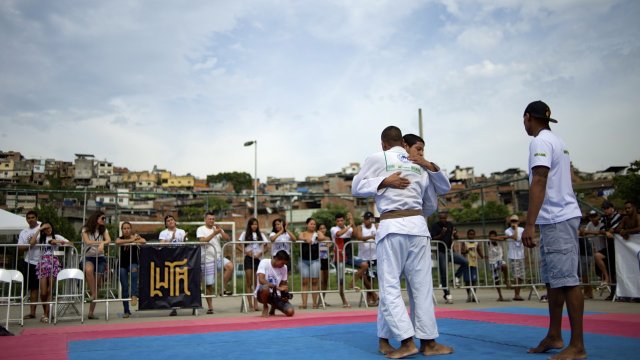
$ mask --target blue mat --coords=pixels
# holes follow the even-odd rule
[[[69,343],[69,359],[111,360],[116,359],[207,359],[220,356],[231,359],[246,359],[255,360],[297,358],[304,356],[305,360],[330,358],[355,360],[360,359],[383,358],[377,351],[376,323],[355,323],[344,325],[316,326],[284,329],[256,330],[199,334],[74,341]],[[522,326],[495,324],[471,321],[439,319],[440,342],[454,347],[456,353],[442,358],[451,359],[545,359],[550,355],[536,355],[526,354],[526,349],[535,345],[546,334],[546,329]],[[585,340],[590,359],[631,359],[637,356],[640,343],[639,339],[593,334],[585,334]],[[569,340],[569,332],[564,332],[565,341]]]

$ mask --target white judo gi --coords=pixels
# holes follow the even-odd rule
[[[382,220],[376,234],[377,267],[380,292],[380,300],[377,325],[379,338],[403,340],[414,336],[420,339],[435,339],[438,335],[432,299],[433,289],[431,270],[431,256],[430,235],[425,217],[437,210],[437,195],[446,194],[450,189],[450,184],[444,172],[431,172],[409,161],[407,152],[401,147],[394,147],[389,150],[373,154],[366,159],[358,175],[354,177],[352,185],[352,195],[360,197],[375,197],[376,206],[380,214],[396,210],[422,210],[422,215]],[[410,185],[404,189],[385,188],[378,191],[379,184],[388,176],[399,171],[410,181]],[[408,315],[402,297],[400,279],[403,272],[406,278],[412,316]]]

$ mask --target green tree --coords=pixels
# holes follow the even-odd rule
[[[318,209],[317,211],[313,212],[311,216],[316,220],[317,224],[325,224],[328,230],[335,225],[335,218],[336,214],[341,214],[345,215],[350,211],[346,206],[334,204],[329,204],[326,208]]]
[[[253,181],[251,175],[245,172],[224,172],[214,175],[207,175],[206,182],[207,180],[207,184],[227,182],[231,183],[236,193],[240,193],[244,189],[253,189]]]
[[[204,217],[205,211],[204,207],[200,206],[191,206],[185,207],[180,208],[178,213],[178,217],[182,222],[195,221],[203,221]]]
[[[61,217],[58,213],[58,209],[51,205],[47,204],[43,204],[37,209],[39,221],[44,222],[48,222],[52,224],[57,233],[63,236],[67,239],[71,241],[76,242],[80,241],[80,235],[66,218]]]
[[[615,203],[621,203],[625,201],[632,201],[636,206],[640,206],[640,160],[636,160],[630,164],[630,167],[627,172],[627,175],[617,176],[614,179],[614,187],[615,191],[612,200],[620,200]]]
[[[465,222],[480,221],[483,217],[485,220],[494,219],[504,219],[509,215],[509,211],[506,205],[498,203],[494,201],[489,201],[482,206],[473,207],[471,201],[466,200],[462,202],[463,208],[461,209],[452,209],[450,213],[455,222]]]
[[[229,202],[225,199],[221,197],[215,196],[208,196],[206,200],[206,203],[210,212],[211,211],[218,213],[231,208]]]

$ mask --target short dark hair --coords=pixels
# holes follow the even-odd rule
[[[27,217],[31,215],[36,216],[34,217],[38,218],[38,214],[37,211],[33,210],[29,210],[26,214]]]
[[[335,220],[340,219],[338,218],[343,218],[345,217],[344,214],[340,213],[337,213],[335,216]]]
[[[214,211],[207,211],[204,215],[205,219],[208,216],[214,216],[215,218],[215,214]]]
[[[419,142],[423,144],[425,144],[425,141],[420,136],[413,134],[407,134],[403,136],[403,140],[406,144],[408,147],[412,147],[414,145]]]
[[[493,233],[493,235],[497,235],[497,232],[494,230],[490,230],[489,232],[489,236],[491,236]]]
[[[274,256],[275,259],[286,261],[288,262],[290,259],[290,257],[288,253],[284,250],[279,250]]]
[[[402,133],[400,129],[398,127],[394,126],[388,126],[383,130],[381,134],[381,139],[383,143],[396,145],[399,144],[403,143]]]
[[[467,234],[472,233],[476,234],[475,233],[477,232],[473,229],[469,229],[467,232]]]
[[[601,208],[603,209],[614,208],[615,208],[614,204],[611,202],[607,200],[605,200],[602,204]]]

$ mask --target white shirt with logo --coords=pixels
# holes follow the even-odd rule
[[[376,247],[375,240],[371,240],[366,240],[358,245],[358,258],[365,260],[377,260],[376,253]],[[372,223],[370,228],[366,228],[363,223],[361,227],[361,231],[362,237],[374,236],[375,239],[376,229],[375,225]]]
[[[271,250],[272,256],[276,256],[275,255],[278,251],[283,250],[289,254],[290,254],[291,240],[290,236],[286,231],[279,236],[275,239],[271,246]],[[270,237],[276,236],[276,232],[271,232]]]
[[[37,246],[28,248],[30,249],[24,253],[24,261],[33,265],[37,265],[40,260],[41,256],[41,248]],[[18,242],[19,245],[28,245],[30,239],[39,229],[39,222],[36,227],[32,228],[27,228],[22,230],[19,235]]]
[[[539,133],[530,143],[529,152],[529,181],[531,184],[533,177],[533,168],[537,166],[543,166],[549,168],[549,172],[543,204],[536,221],[536,224],[552,224],[562,222],[569,219],[582,216],[572,186],[569,151],[563,141],[553,133],[547,129],[543,129]]]
[[[252,233],[253,240],[246,240],[251,243],[244,245],[244,253],[248,256],[252,256],[256,257],[261,255],[264,251],[263,246],[268,244],[268,240],[264,234],[260,233],[261,237],[261,240],[257,239],[256,233]],[[245,232],[242,232],[238,240],[241,241],[245,241],[245,236]]]
[[[366,158],[361,170],[354,178],[352,184],[352,195],[360,197],[369,197],[374,196],[377,209],[380,214],[395,210],[422,210],[422,215],[382,220],[377,229],[376,243],[390,233],[423,236],[431,236],[424,216],[429,216],[438,209],[437,196],[445,194],[449,191],[451,186],[444,171],[434,172],[424,169],[408,160],[408,154],[402,147],[396,146],[386,151],[375,153]],[[399,171],[411,184],[405,189],[386,188],[377,189],[381,182],[388,176]]]
[[[508,259],[524,259],[524,247],[522,241],[522,235],[524,231],[524,228],[518,226],[517,231],[517,240],[510,238],[507,239],[508,251]],[[514,231],[512,227],[505,229],[505,235],[510,237],[514,235]]]
[[[173,232],[167,229],[163,230],[159,235],[159,238],[160,242],[164,242],[179,243],[184,242],[186,238],[186,233],[184,230],[176,228]],[[175,237],[174,235],[175,232]]]
[[[207,262],[211,262],[213,258],[222,258],[222,249],[221,245],[222,233],[220,233],[210,238],[212,239],[208,242],[212,246],[206,246],[202,254],[203,258],[206,258]],[[205,225],[201,225],[196,231],[196,236],[198,239],[208,237],[212,235],[216,229],[215,224],[213,228],[209,228]]]
[[[259,264],[256,273],[259,274],[264,274],[266,279],[268,283],[277,286],[283,281],[287,281],[287,266],[285,265],[281,268],[275,268],[272,266],[271,259],[262,259]],[[256,276],[256,285],[254,293],[254,297],[256,295],[259,288],[260,287],[259,276]]]

